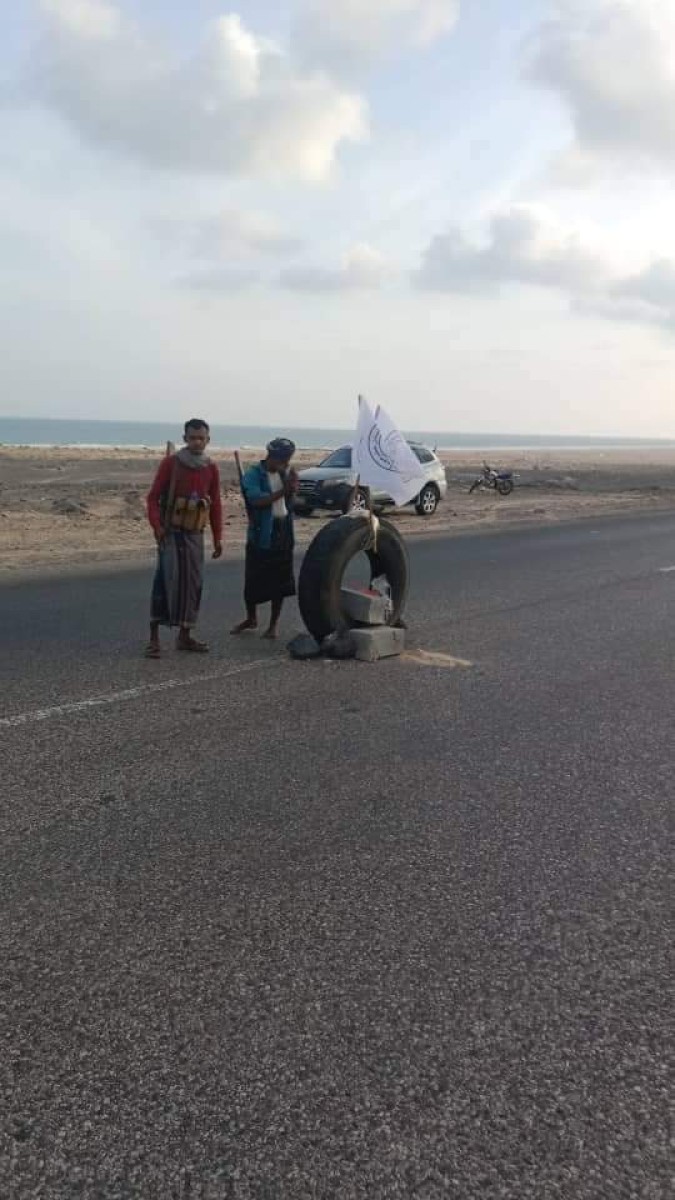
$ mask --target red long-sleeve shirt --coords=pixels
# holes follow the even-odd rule
[[[219,544],[222,539],[222,507],[219,470],[216,464],[212,462],[206,467],[191,469],[178,462],[175,498],[189,498],[193,493],[210,500],[209,517],[214,543]],[[167,456],[161,462],[147,498],[147,513],[149,521],[154,530],[158,532],[162,525],[160,500],[169,490],[175,456]]]

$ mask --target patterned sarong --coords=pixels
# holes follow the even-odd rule
[[[174,627],[193,627],[197,621],[202,594],[204,562],[204,534],[179,531],[170,531],[158,551],[158,563],[153,585],[151,603],[151,621]]]

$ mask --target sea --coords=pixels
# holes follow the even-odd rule
[[[98,447],[163,449],[167,441],[179,442],[182,430],[178,422],[118,421],[0,417],[0,446],[61,447]],[[565,436],[409,429],[404,431],[408,437],[440,450],[460,449],[482,451],[504,449],[527,450],[641,448],[675,447],[675,439],[642,439],[638,438]],[[262,447],[272,436],[280,434],[291,438],[299,449],[333,449],[351,442],[354,430],[284,426],[282,430],[268,426],[214,424],[211,428],[212,447],[222,449]]]

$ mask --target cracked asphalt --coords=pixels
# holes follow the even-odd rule
[[[673,711],[675,704],[675,572],[675,516],[411,543],[410,645],[468,659],[471,669],[445,669],[396,659],[378,664],[291,663],[282,647],[226,636],[240,608],[241,564],[225,562],[209,569],[203,628],[213,647],[207,660],[167,654],[158,664],[140,659],[149,580],[143,572],[15,584],[0,589],[2,700],[0,715],[0,1197],[57,1200],[396,1200],[665,1200],[673,1194]],[[300,625],[291,607],[285,623],[289,637]]]

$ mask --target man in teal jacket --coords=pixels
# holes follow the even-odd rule
[[[242,480],[242,487],[249,523],[247,542],[244,599],[247,617],[231,631],[236,634],[258,629],[257,606],[266,603],[271,603],[270,625],[263,636],[274,640],[278,635],[278,627],[284,599],[296,594],[293,564],[294,538],[292,503],[297,487],[297,477],[289,465],[296,449],[293,442],[285,438],[276,438],[267,446],[267,458],[246,470]]]

